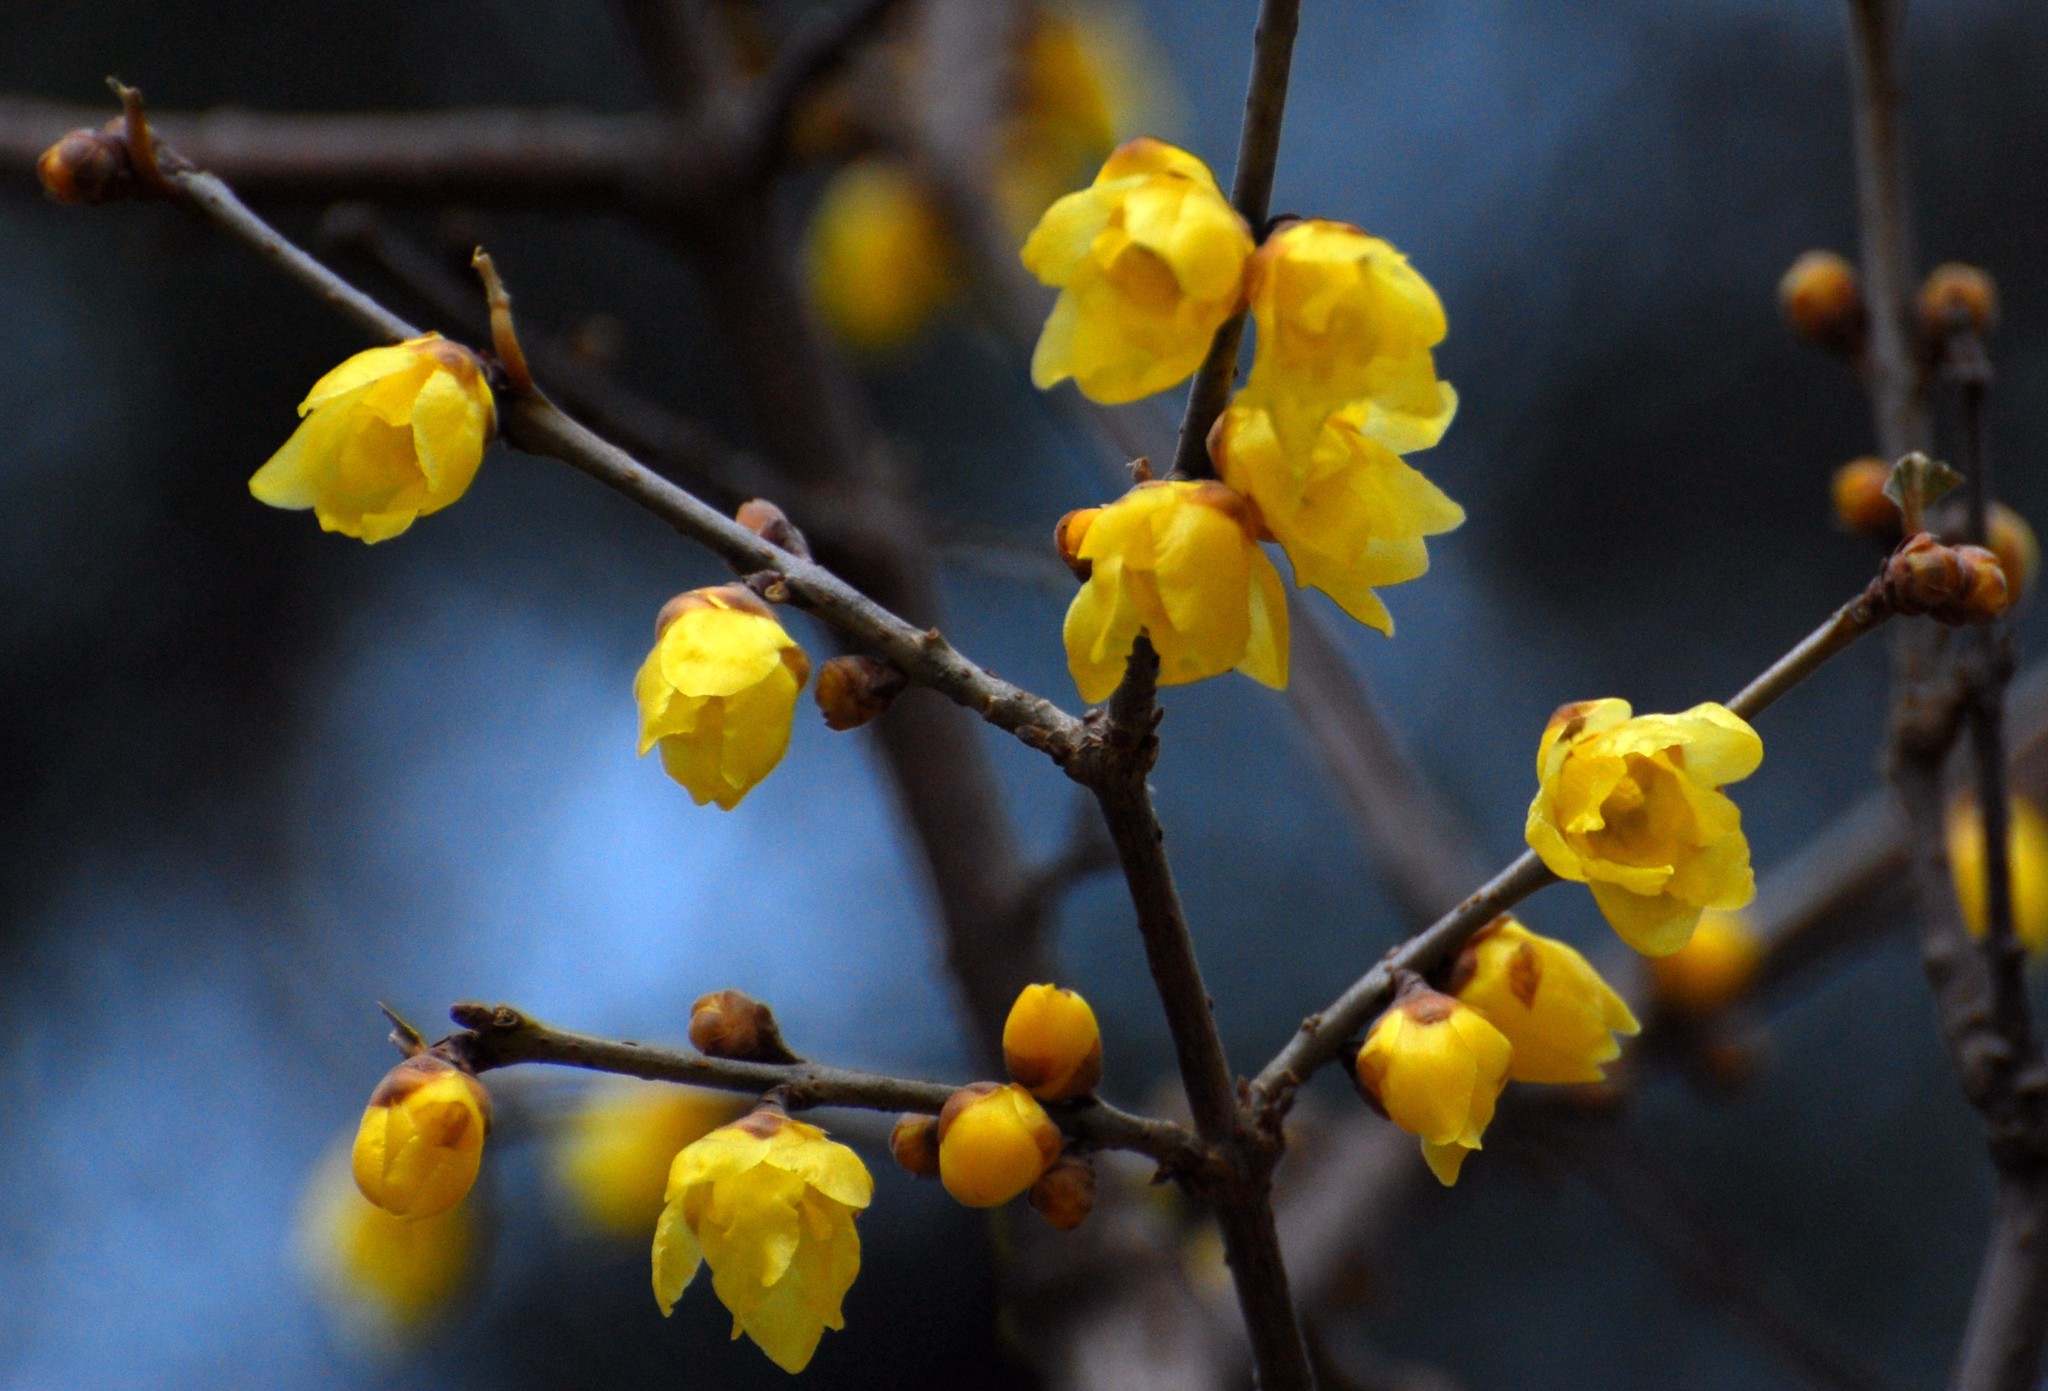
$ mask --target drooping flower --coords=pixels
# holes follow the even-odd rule
[[[1455,1185],[1467,1152],[1481,1148],[1481,1138],[1507,1080],[1513,1050],[1508,1038],[1475,1008],[1417,983],[1403,992],[1373,1025],[1354,1063],[1359,1082],[1395,1124],[1419,1137],[1426,1162],[1442,1184]]]
[[[1084,395],[1101,403],[1124,403],[1166,389],[1190,376],[1205,355],[1214,332],[1242,305],[1244,269],[1254,245],[1243,220],[1224,198],[1207,167],[1192,155],[1156,140],[1141,137],[1114,151],[1090,187],[1062,198],[1046,211],[1022,249],[1023,262],[1042,282],[1062,289],[1033,354],[1032,381],[1043,389],[1071,377]]]
[[[1604,916],[1625,942],[1646,955],[1665,956],[1685,945],[1704,909],[1734,910],[1747,904],[1754,895],[1754,879],[1739,810],[1720,788],[1753,774],[1763,758],[1762,742],[1747,722],[1717,703],[1702,704],[1680,714],[1633,716],[1628,702],[1611,698],[1563,706],[1552,716],[1537,752],[1539,788],[1528,813],[1526,839],[1548,867],[1561,878],[1587,883]]]
[[[860,1267],[860,1243],[853,1218],[872,1201],[872,1179],[857,1155],[816,1128],[767,1106],[694,1142],[675,1156],[652,1247],[653,1291],[666,1316],[704,1263],[710,1264],[715,1292],[734,1318],[733,1336],[748,1335],[776,1365],[794,1374],[809,1364],[825,1329],[843,1329],[842,1302]]]
[[[402,534],[418,518],[455,503],[470,486],[495,425],[493,397],[476,354],[435,334],[355,354],[320,379],[298,408],[303,423],[248,483],[252,494],[267,505],[294,510],[313,509],[322,528],[374,543]]]
[[[1030,1092],[1020,1085],[981,1083],[962,1088],[951,1097],[940,1116],[938,1132],[940,1177],[949,1194],[969,1207],[996,1207],[1026,1192],[1061,1155],[1062,1134]]]
[[[1291,455],[1282,443],[1275,414],[1250,390],[1241,392],[1213,427],[1208,446],[1220,479],[1255,504],[1266,528],[1288,553],[1298,585],[1320,588],[1356,619],[1391,636],[1394,621],[1374,589],[1420,577],[1430,565],[1425,538],[1454,529],[1464,521],[1464,510],[1385,444],[1361,430],[1370,407],[1360,401],[1327,416],[1308,451]]]
[[[1724,1009],[1745,991],[1763,960],[1763,947],[1740,914],[1709,911],[1703,914],[1690,939],[1675,954],[1649,959],[1650,985],[1660,1003],[1682,1015],[1700,1019]]]
[[[736,584],[692,591],[669,602],[658,621],[656,643],[634,680],[640,715],[640,755],[659,745],[664,769],[701,805],[711,801],[729,811],[776,767],[787,749],[797,697],[809,675],[809,660],[759,597]]]
[[[1096,1086],[1102,1073],[1102,1049],[1098,1023],[1091,1006],[1079,993],[1050,984],[1033,984],[1021,991],[1006,1019],[1002,1042],[1005,1064],[1012,1078],[1042,1101],[1058,1101],[1086,1094]]]
[[[958,255],[941,214],[923,184],[908,168],[892,160],[864,159],[839,170],[827,184],[811,222],[806,249],[806,269],[812,298],[826,326],[842,341],[859,351],[884,352],[908,342],[958,289]]]
[[[363,1196],[387,1212],[409,1220],[433,1217],[458,1205],[476,1180],[491,1116],[490,1097],[470,1073],[431,1053],[419,1053],[392,1068],[374,1089],[358,1130],[352,1153],[352,1171]]]
[[[1513,1049],[1507,1075],[1513,1081],[1558,1084],[1603,1081],[1602,1065],[1620,1056],[1618,1035],[1635,1035],[1641,1028],[1628,1007],[1580,952],[1565,943],[1529,931],[1512,917],[1502,917],[1474,936],[1462,950],[1452,970],[1453,995],[1482,1013],[1509,1041]]]
[[[2029,952],[2038,955],[2048,951],[2048,820],[2030,799],[2015,795],[2009,802],[2008,864],[2015,936]],[[1951,805],[1947,820],[1947,844],[1953,882],[1968,930],[1974,937],[1982,938],[1988,930],[1988,894],[1984,828],[1975,800],[1965,796]]]
[[[1225,485],[1211,481],[1142,482],[1118,501],[1063,518],[1059,532],[1063,551],[1086,579],[1065,616],[1064,638],[1070,668],[1083,699],[1093,703],[1107,698],[1122,680],[1132,646],[1142,632],[1159,654],[1161,685],[1183,684],[1237,669],[1263,684],[1282,689],[1287,681],[1288,627],[1285,593],[1276,570],[1260,548],[1245,501]]]
[[[742,1104],[725,1093],[616,1077],[590,1088],[568,1119],[554,1153],[554,1178],[576,1215],[590,1226],[616,1234],[643,1233],[662,1211],[667,1175],[677,1152],[737,1116]]]
[[[298,1210],[294,1242],[301,1267],[314,1282],[346,1328],[372,1342],[387,1343],[418,1328],[442,1310],[460,1293],[471,1271],[475,1243],[470,1205],[461,1205],[431,1217],[413,1220],[397,1217],[365,1199],[353,1180],[346,1151],[340,1149],[320,1160],[310,1176]]]

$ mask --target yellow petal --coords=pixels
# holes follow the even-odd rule
[[[652,1251],[653,1290],[662,1314],[666,1317],[692,1281],[702,1262],[701,1248],[684,1219],[681,1202],[672,1202],[665,1206],[657,1222]]]

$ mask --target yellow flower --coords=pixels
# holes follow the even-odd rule
[[[319,380],[298,408],[303,421],[293,435],[250,480],[250,493],[267,505],[294,510],[313,509],[322,528],[375,543],[401,534],[418,518],[453,504],[470,487],[495,424],[493,397],[477,357],[467,349],[432,334],[355,354]]]
[[[345,1150],[339,1149],[322,1159],[311,1174],[298,1211],[295,1242],[300,1264],[355,1333],[382,1342],[418,1328],[460,1292],[469,1274],[474,1243],[470,1208],[465,1205],[420,1221],[395,1217],[365,1199],[354,1184]]]
[[[1028,1190],[1059,1157],[1062,1144],[1060,1131],[1029,1091],[1020,1085],[980,1083],[960,1089],[949,1099],[939,1118],[939,1159],[942,1184],[956,1200],[969,1207],[998,1207]]]
[[[1688,942],[1674,954],[1649,960],[1650,981],[1656,997],[1671,1009],[1691,1017],[1707,1017],[1726,1007],[1744,992],[1763,960],[1763,947],[1738,913],[1706,912]]]
[[[765,1107],[698,1140],[675,1156],[652,1246],[653,1292],[665,1316],[706,1261],[711,1266],[714,1290],[734,1318],[733,1338],[745,1333],[782,1369],[794,1373],[808,1365],[826,1328],[844,1329],[841,1303],[859,1271],[861,1249],[853,1217],[871,1202],[873,1181],[857,1155],[816,1128]]]
[[[1641,1028],[1627,1006],[1582,954],[1566,943],[1530,932],[1512,917],[1502,917],[1476,935],[1462,950],[1453,969],[1454,996],[1481,1012],[1510,1042],[1513,1052],[1507,1075],[1513,1081],[1556,1084],[1603,1081],[1602,1065],[1618,1057],[1621,1049],[1615,1034],[1634,1035]]]
[[[897,348],[915,335],[954,292],[958,284],[956,252],[942,215],[919,180],[903,164],[868,158],[841,169],[827,184],[811,224],[806,251],[806,268],[812,297],[825,324],[846,344],[872,353]]]
[[[492,1111],[488,1094],[473,1076],[431,1053],[420,1053],[395,1066],[376,1087],[363,1116],[353,1148],[352,1170],[363,1196],[397,1217],[417,1219],[435,1216],[457,1206],[475,1182]]]
[[[1005,1064],[1010,1076],[1042,1101],[1056,1101],[1084,1095],[1096,1087],[1102,1072],[1102,1050],[1098,1024],[1090,1004],[1076,992],[1046,983],[1027,986],[1019,995],[1007,1017],[1002,1041]]]
[[[711,801],[729,811],[776,767],[786,751],[797,697],[810,673],[807,656],[776,620],[766,604],[741,585],[694,590],[671,601],[661,613],[656,644],[634,680],[640,715],[640,755],[659,745],[664,769],[701,805]]]
[[[1355,1061],[1358,1080],[1395,1124],[1419,1137],[1426,1162],[1443,1185],[1455,1184],[1467,1152],[1481,1148],[1481,1138],[1507,1080],[1513,1048],[1507,1037],[1476,1009],[1417,983],[1405,991],[1373,1025]]]
[[[1097,23],[1081,22],[1034,5],[1026,16],[1024,42],[1015,66],[1015,103],[1008,119],[995,171],[995,192],[1007,224],[1022,235],[1083,170],[1100,162],[1113,145],[1117,116],[1112,107],[1121,55],[1113,36]]]
[[[1224,485],[1209,481],[1144,482],[1108,506],[1072,514],[1059,525],[1063,544],[1088,576],[1065,616],[1064,639],[1071,671],[1084,701],[1105,700],[1121,682],[1134,641],[1143,632],[1160,656],[1162,685],[1183,684],[1237,669],[1265,685],[1283,689],[1287,681],[1288,627],[1285,593],[1276,570],[1260,548],[1244,500]]]
[[[2015,936],[2030,953],[2048,952],[2048,820],[2031,800],[2016,796],[2010,800],[2008,857]],[[1953,881],[1970,934],[1980,938],[1987,932],[1987,898],[1984,832],[1978,806],[1967,796],[1951,806],[1947,822],[1947,843]]]
[[[742,1108],[739,1100],[719,1092],[619,1078],[592,1088],[569,1119],[554,1155],[555,1177],[579,1216],[593,1227],[619,1234],[642,1233],[662,1212],[667,1174],[676,1152],[734,1118]]]
[[[1754,897],[1753,872],[1737,806],[1719,789],[1754,773],[1763,758],[1763,744],[1749,724],[1719,704],[1705,703],[1681,714],[1632,717],[1628,702],[1612,698],[1563,706],[1552,716],[1538,749],[1539,790],[1528,812],[1526,840],[1555,874],[1588,885],[1605,918],[1626,943],[1648,956],[1665,956],[1685,945],[1704,909],[1737,910]]]
[[[1324,220],[1294,222],[1271,235],[1252,259],[1246,276],[1250,306],[1257,328],[1256,355],[1247,391],[1273,412],[1283,450],[1293,458],[1311,455],[1324,421],[1334,409],[1357,406],[1353,427],[1402,455],[1437,443],[1457,407],[1455,391],[1437,378],[1431,350],[1448,331],[1443,309],[1433,289],[1391,245],[1346,224]]]
[[[1452,530],[1464,521],[1464,510],[1392,450],[1360,428],[1370,408],[1358,402],[1328,416],[1307,453],[1291,454],[1283,447],[1274,413],[1247,390],[1218,418],[1208,445],[1220,479],[1254,503],[1266,528],[1288,553],[1298,585],[1321,588],[1353,617],[1391,636],[1394,622],[1374,588],[1415,579],[1427,571],[1429,560],[1425,537]]]
[[[1253,247],[1248,228],[1223,197],[1207,167],[1183,150],[1143,137],[1115,150],[1089,188],[1063,197],[1045,212],[1021,252],[1027,270],[1062,290],[1033,353],[1033,382],[1045,389],[1071,376],[1085,396],[1102,403],[1125,403],[1165,389],[1190,376],[1205,355],[1214,332],[1242,303],[1244,267]]]

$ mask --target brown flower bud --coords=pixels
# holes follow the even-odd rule
[[[1811,250],[1799,256],[1781,278],[1778,289],[1781,310],[1789,324],[1803,337],[1816,344],[1842,354],[1853,354],[1861,349],[1868,325],[1856,267],[1833,251]]]
[[[829,728],[840,732],[865,725],[882,714],[909,682],[903,671],[891,663],[864,655],[842,655],[828,660],[819,671],[814,696]]]
[[[1901,518],[1898,506],[1883,492],[1891,467],[1881,459],[1866,456],[1849,461],[1835,471],[1831,487],[1833,506],[1838,519],[1849,529],[1877,540],[1895,543],[1901,530]]]
[[[38,175],[48,196],[62,204],[93,204],[113,200],[133,191],[134,178],[121,121],[117,120],[105,128],[73,130],[44,152],[37,164]]]
[[[811,554],[806,539],[776,504],[759,498],[743,503],[735,514],[735,520],[773,545],[792,554],[809,560]]]
[[[902,1168],[918,1178],[934,1178],[939,1176],[939,1124],[937,1116],[914,1114],[904,1114],[893,1127],[889,1142],[892,1156]]]
[[[1983,622],[2001,616],[2010,606],[2012,594],[1997,555],[1982,547],[1966,545],[1954,548],[1964,579],[1964,592],[1951,607],[1953,614],[1936,614],[1944,621],[1954,623]]]
[[[1886,597],[1896,612],[1906,615],[1926,615],[1951,625],[1988,621],[2004,612],[2010,603],[2010,592],[1996,556],[1985,548],[1974,546],[1945,546],[1924,532],[1903,542],[1887,561],[1881,578]]]
[[[786,1047],[769,1007],[736,990],[724,990],[701,996],[692,1007],[689,1029],[690,1041],[706,1056],[745,1061],[785,1064],[801,1061]]]
[[[1922,333],[1930,343],[1939,343],[1959,329],[1967,329],[1986,336],[1997,327],[1998,301],[1995,280],[1984,270],[1961,263],[1950,262],[1937,266],[1924,281],[1916,298],[1916,309]]]
[[[1092,573],[1092,562],[1081,557],[1079,552],[1088,532],[1101,508],[1085,508],[1067,512],[1060,518],[1055,527],[1055,544],[1059,555],[1078,579],[1085,583]]]
[[[1031,1187],[1028,1200],[1033,1208],[1055,1229],[1063,1232],[1074,1230],[1086,1220],[1095,1205],[1097,1188],[1096,1170],[1092,1161],[1084,1157],[1067,1155],[1055,1162]]]
[[[2040,568],[2039,543],[2031,526],[2021,514],[2002,503],[1992,503],[1987,519],[1987,545],[1998,559],[2014,603],[2026,594]]]

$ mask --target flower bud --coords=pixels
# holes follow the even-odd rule
[[[1097,1179],[1094,1164],[1084,1157],[1069,1155],[1059,1159],[1032,1186],[1029,1193],[1029,1203],[1056,1231],[1071,1231],[1081,1225],[1092,1211],[1096,1200]]]
[[[1831,485],[1832,501],[1837,518],[1850,530],[1887,543],[1895,543],[1901,530],[1901,517],[1898,507],[1883,491],[1892,469],[1884,460],[1866,456],[1849,461],[1836,470]]]
[[[892,1129],[889,1142],[892,1156],[903,1169],[918,1178],[932,1178],[940,1175],[938,1117],[912,1113],[901,1116]]]
[[[73,130],[44,152],[37,162],[37,173],[48,196],[58,203],[72,205],[95,204],[121,197],[132,190],[134,178],[122,121],[118,120],[101,129]]]
[[[1848,260],[1833,251],[1811,250],[1800,255],[1780,279],[1778,292],[1781,310],[1789,324],[1806,340],[1839,353],[1853,354],[1861,348],[1868,327],[1857,270]]]
[[[1688,943],[1673,955],[1647,960],[1652,991],[1659,1004],[1678,1014],[1696,1019],[1718,1014],[1745,992],[1762,961],[1764,949],[1739,914],[1711,912],[1704,915]]]
[[[976,1083],[958,1090],[948,1101],[939,1118],[940,1176],[947,1191],[966,1207],[996,1207],[1027,1191],[1059,1157],[1062,1141],[1060,1131],[1029,1092],[1015,1084]]]
[[[881,715],[909,682],[902,670],[893,664],[870,656],[854,654],[834,657],[825,662],[818,673],[814,696],[828,727],[838,732],[861,727]]]
[[[1092,573],[1092,561],[1081,557],[1081,547],[1101,508],[1092,507],[1070,511],[1061,517],[1055,527],[1055,545],[1061,559],[1082,582],[1087,582]]]
[[[1943,621],[1954,623],[1984,622],[1999,617],[2010,607],[2013,597],[1997,555],[1984,547],[1966,545],[1955,548],[1965,581],[1964,591],[1949,614],[1937,614]]]
[[[2031,526],[2021,514],[2002,503],[1993,502],[1987,516],[1987,546],[1997,558],[2012,598],[2015,603],[2027,593],[2040,568],[2039,543]]]
[[[374,1089],[353,1146],[352,1167],[357,1186],[370,1201],[394,1215],[412,1219],[431,1217],[454,1208],[469,1191],[479,1171],[482,1148],[490,1125],[491,1105],[488,1093],[471,1074],[433,1053],[418,1053],[393,1068]]]
[[[1998,300],[1995,280],[1982,269],[1953,261],[1935,267],[1924,281],[1915,300],[1921,331],[1929,342],[1938,343],[1960,328],[1985,336],[1997,328]]]
[[[1988,621],[2008,609],[2012,598],[1997,556],[1981,546],[1945,546],[1924,532],[1905,541],[1887,561],[1881,578],[1886,598],[1896,612],[1907,615],[1926,615],[1951,625]]]
[[[776,504],[759,498],[742,503],[734,517],[739,524],[781,549],[808,560],[811,554],[805,537]]]
[[[800,1061],[787,1047],[769,1007],[737,990],[728,989],[701,996],[692,1006],[688,1035],[693,1045],[707,1057],[766,1063],[787,1064]]]
[[[1442,1184],[1455,1184],[1467,1153],[1481,1147],[1481,1138],[1507,1080],[1512,1048],[1508,1039],[1479,1011],[1412,978],[1391,1007],[1375,1022],[1354,1062],[1359,1086],[1395,1124],[1419,1137],[1426,1162]]]
[[[1090,1093],[1101,1079],[1102,1053],[1098,1023],[1089,1003],[1076,992],[1049,984],[1028,985],[1017,998],[1007,1018],[1003,1034],[1004,1062],[1011,1077],[1042,1101],[1059,1101]]]

